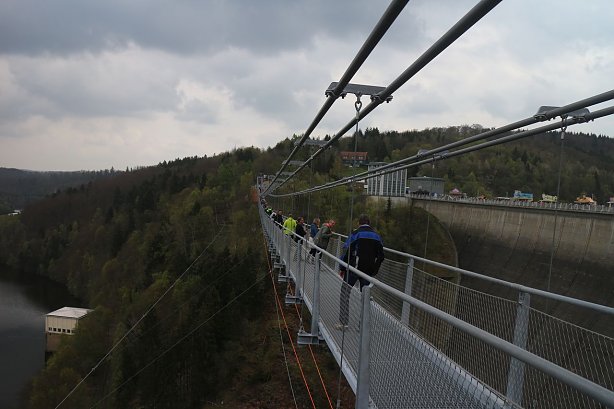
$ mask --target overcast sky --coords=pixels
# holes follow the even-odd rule
[[[330,83],[339,79],[389,4],[374,0],[121,0],[90,1],[76,0],[1,0],[0,5],[0,166],[37,170],[124,169],[182,157],[210,155],[246,145],[266,148],[289,136],[304,133],[325,100],[324,92]],[[402,130],[468,124],[498,127],[533,115],[540,105],[560,106],[614,89],[614,2],[610,0],[505,0],[394,94],[394,101],[380,106],[361,123],[361,127],[377,127],[381,130]],[[412,0],[351,82],[387,86],[477,2],[465,0]],[[311,136],[318,137],[338,132],[354,115],[353,97],[339,100]],[[568,129],[614,136],[614,119],[607,118]],[[593,110],[613,105],[614,101],[589,108]]]

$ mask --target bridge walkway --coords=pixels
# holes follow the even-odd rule
[[[337,275],[342,238],[332,240],[320,261],[309,256],[308,249],[287,236],[261,211],[262,225],[280,281],[293,281],[296,293],[287,295],[286,303],[304,303],[312,314],[310,331],[299,332],[299,343],[315,343],[324,340],[340,365],[345,377],[357,396],[356,408],[505,408],[528,407],[567,407],[571,401],[575,407],[602,407],[604,401],[614,403],[611,369],[597,368],[598,373],[609,373],[605,378],[589,380],[523,349],[534,336],[527,323],[539,321],[526,303],[495,299],[460,287],[452,281],[431,276],[414,267],[413,262],[386,261],[373,284],[360,292],[357,287],[352,289],[349,301],[349,324],[347,328],[338,328],[342,279]],[[488,320],[491,332],[484,331],[455,317],[468,315],[466,304],[476,304],[484,316],[492,314]],[[589,342],[606,351],[614,351],[614,340],[597,334],[592,334],[596,339]],[[605,308],[604,313],[614,315],[614,309]],[[412,297],[420,294],[427,303]],[[505,333],[502,339],[490,333],[496,333]],[[599,358],[589,357],[586,361],[597,362]]]

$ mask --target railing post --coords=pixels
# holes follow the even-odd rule
[[[371,332],[370,328],[371,324],[371,298],[370,293],[371,289],[371,285],[363,286],[362,293],[362,306],[360,326],[360,337],[357,378],[356,400],[355,409],[367,409],[371,406],[369,404],[370,384],[370,346],[371,340],[370,338]]]
[[[319,322],[320,300],[320,270],[321,262],[319,254],[315,254],[315,261],[314,286],[313,292],[312,307],[311,332],[307,333],[301,329],[298,334],[297,341],[298,345],[314,345],[319,344],[320,340]]]
[[[405,286],[404,292],[411,297],[413,281],[414,258],[409,258],[408,263],[406,275]],[[410,305],[407,301],[403,301],[402,307],[401,318],[401,322],[407,326],[409,326],[410,312]]]
[[[513,344],[525,350],[528,336],[528,330],[530,314],[530,293],[520,292],[519,297],[513,339]],[[524,381],[525,363],[511,357],[508,378],[506,396],[511,400],[519,404],[522,402]]]
[[[290,271],[291,263],[291,245],[289,236],[283,233],[282,234],[282,239],[286,246],[286,252],[285,250],[286,256],[285,262],[286,270],[286,276],[291,277],[291,269]]]
[[[285,300],[286,305],[298,304],[302,303],[303,299],[303,283],[304,279],[301,273],[302,264],[301,259],[301,252],[302,246],[300,242],[297,242],[297,247],[295,255],[297,258],[297,268],[294,276],[295,288],[295,295],[287,294]],[[293,239],[288,235],[288,242],[289,248],[291,248]],[[288,262],[291,263],[291,261]]]
[[[339,271],[339,261],[338,261],[341,257],[341,236],[337,236],[337,242],[335,256],[336,254],[336,259],[335,270],[333,271]]]

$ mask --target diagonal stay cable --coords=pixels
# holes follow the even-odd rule
[[[614,89],[600,94],[571,103],[562,107],[553,109],[545,113],[540,118],[536,115],[513,123],[472,136],[467,138],[425,151],[421,153],[377,168],[378,173],[390,168],[397,168],[399,164],[407,163],[422,157],[432,156],[445,151],[451,149],[502,134],[542,121],[548,120],[577,110],[583,108],[614,99]],[[363,177],[374,172],[373,170],[346,177],[330,184],[338,182],[344,181],[351,182]]]
[[[157,323],[150,327],[145,331],[138,334],[135,340],[136,341],[146,335],[165,322],[172,318],[177,319],[177,314],[184,306],[193,301],[204,292],[214,286],[218,282],[227,277],[233,270],[247,259],[246,255],[231,266],[224,272],[218,275],[212,280],[207,282],[207,285],[198,284],[201,288],[195,293],[191,295],[181,304],[172,311],[167,312],[166,316],[160,318]],[[222,261],[227,261],[232,257],[230,256]]]
[[[559,129],[563,126],[575,125],[614,114],[614,106],[606,108],[587,114],[582,117],[574,117],[568,118],[562,121],[525,131],[520,132],[482,143],[454,151],[446,154],[445,159],[469,153],[486,148],[547,132]],[[277,196],[296,195],[310,193],[329,189],[346,184],[351,183],[354,178],[360,177],[364,179],[368,179],[381,176],[392,172],[431,163],[435,160],[441,160],[441,157],[432,156],[420,161],[382,170],[378,169],[351,177],[310,188],[302,191]]]
[[[276,188],[280,187],[287,181],[293,177],[313,160],[328,148],[354,126],[357,122],[365,117],[374,110],[390,96],[429,63],[445,50],[449,46],[500,3],[503,0],[482,0],[477,4],[412,64],[380,93],[374,97],[369,105],[361,112],[359,117],[354,118],[323,146],[319,148],[316,152],[294,171],[286,180],[281,182]]]
[[[155,307],[162,299],[183,277],[206,252],[218,239],[225,227],[223,224],[222,227],[207,246],[192,262],[186,269],[171,285],[149,308],[137,321],[111,348],[96,364],[59,403],[55,407],[55,409],[59,408],[78,388],[98,367],[105,359],[109,357],[112,353],[126,338],[137,326]]]
[[[334,103],[342,93],[345,87],[356,73],[409,1],[410,0],[393,0],[384,13],[342,76],[337,85],[325,102],[305,133],[284,162],[272,181],[261,195],[264,196],[283,171],[285,170],[289,163],[312,133],[315,128],[324,117]]]

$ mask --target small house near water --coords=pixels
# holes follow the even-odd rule
[[[91,311],[90,309],[70,307],[64,307],[45,315],[46,352],[55,352],[59,346],[62,335],[72,335],[74,334],[79,321]]]

